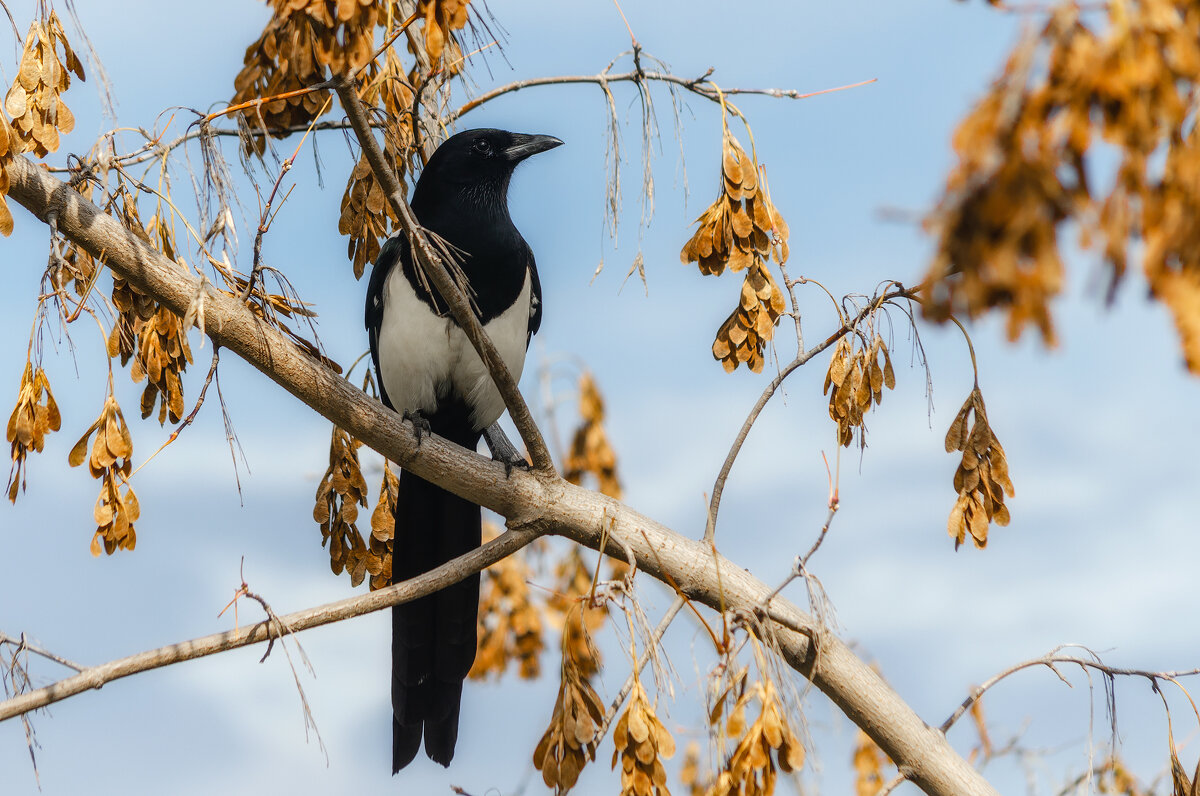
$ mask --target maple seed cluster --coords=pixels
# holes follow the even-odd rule
[[[371,515],[372,532],[368,542],[368,570],[371,574],[370,589],[375,590],[390,585],[392,570],[392,556],[395,531],[395,515],[398,499],[398,479],[385,459],[383,468],[384,473],[376,506]],[[377,566],[374,560],[381,562]]]
[[[719,197],[697,220],[699,228],[681,250],[681,262],[697,262],[702,274],[720,275],[727,267],[734,272],[746,270],[738,307],[719,328],[712,351],[728,373],[744,362],[754,372],[761,372],[764,364],[764,347],[773,338],[774,328],[785,308],[784,296],[766,265],[770,257],[782,265],[788,258],[788,226],[771,202],[758,166],[747,154],[726,126],[723,139],[722,176]]]
[[[544,783],[560,794],[573,788],[585,764],[594,758],[605,711],[598,695],[572,653],[572,647],[564,645],[560,687],[549,726],[537,745],[533,755],[533,763],[542,773]]]
[[[133,550],[136,544],[136,535],[133,523],[139,518],[140,510],[136,496],[128,482],[131,471],[132,442],[129,430],[117,401],[110,395],[106,400],[102,413],[73,447],[69,454],[69,464],[74,468],[87,460],[91,477],[101,480],[101,490],[94,509],[94,517],[98,527],[91,542],[91,553],[98,557],[102,550],[110,555],[118,549]],[[88,440],[94,432],[96,436],[89,449]],[[124,483],[123,493],[117,482]]]
[[[593,607],[588,596],[592,590],[594,571],[589,568],[578,547],[573,547],[569,554],[555,564],[556,585],[553,594],[547,601],[547,608],[550,620],[561,629],[562,643],[565,653],[586,679],[598,673],[602,663],[599,652],[591,642],[591,636],[603,626],[607,613],[603,607]]]
[[[855,773],[855,796],[876,796],[886,783],[884,767],[891,762],[888,757],[866,733],[860,729],[856,732],[856,740],[852,760]]]
[[[502,676],[510,661],[515,662],[521,679],[533,680],[540,676],[540,654],[544,648],[541,613],[532,601],[528,581],[530,571],[522,550],[501,560],[486,570],[480,600],[477,656],[468,677],[481,681],[491,675]],[[486,542],[499,535],[499,529],[490,523],[485,523],[483,536]]]
[[[70,86],[70,71],[84,81],[82,65],[68,42],[61,21],[53,10],[46,21],[34,20],[29,29],[16,78],[5,97],[4,109],[12,119],[12,129],[23,144],[23,151],[29,151],[40,158],[58,149],[60,135],[74,130],[75,117],[60,97]],[[61,61],[57,50],[61,45],[64,56]]]
[[[622,489],[617,473],[616,455],[604,429],[605,405],[594,379],[590,373],[584,371],[579,382],[579,408],[581,423],[574,435],[564,466],[564,478],[573,484],[581,484],[585,475],[593,475],[600,493],[619,500],[622,496]]]
[[[322,536],[322,547],[328,542],[331,568],[335,576],[347,571],[355,588],[362,583],[369,569],[380,569],[383,563],[371,555],[356,525],[359,505],[367,506],[367,486],[362,474],[357,451],[362,443],[335,425],[331,435],[329,465],[318,485],[313,513],[314,520],[320,525]]]
[[[85,80],[82,64],[69,44],[60,19],[53,10],[47,18],[33,21],[27,34],[16,77],[5,96],[4,109],[12,122],[0,115],[0,235],[9,236],[13,228],[13,219],[6,200],[9,184],[7,165],[15,155],[24,152],[32,152],[39,158],[58,150],[61,134],[71,133],[75,124],[74,115],[60,97],[70,86],[70,72],[74,73],[80,80]],[[61,45],[62,59],[57,50]]]
[[[954,477],[954,488],[959,495],[948,520],[948,532],[955,540],[956,550],[963,543],[968,532],[978,549],[986,546],[989,523],[994,521],[1001,526],[1007,526],[1011,517],[1003,498],[1015,496],[1004,451],[988,423],[984,401],[977,386],[972,391],[948,430],[944,446],[947,452],[962,451],[963,457]],[[967,425],[972,413],[974,419]]]
[[[261,35],[245,52],[244,66],[235,79],[233,105],[303,89],[326,80],[328,72],[339,75],[367,64],[373,52],[375,28],[379,21],[381,4],[375,0],[272,0],[274,14]],[[282,137],[288,135],[290,127],[305,125],[315,120],[326,105],[328,89],[268,102],[242,110],[242,117],[250,129]],[[259,134],[253,141],[255,152],[262,154],[266,140]]]
[[[1163,302],[1174,316],[1189,369],[1200,374],[1200,169],[1200,139],[1194,126],[1194,98],[1200,87],[1200,6],[1171,0],[1133,0],[1101,5],[1108,18],[1086,25],[1078,3],[1060,3],[1038,34],[1016,50],[986,96],[962,122],[953,139],[959,162],[948,178],[944,196],[925,224],[938,238],[937,255],[929,273],[930,296],[924,304],[925,315],[941,321],[962,311],[973,316],[998,308],[1008,311],[1008,336],[1015,339],[1029,322],[1035,325],[1048,345],[1055,341],[1048,303],[1060,290],[1064,280],[1056,233],[1065,220],[1077,224],[1082,246],[1098,245],[1111,271],[1109,299],[1126,271],[1132,241],[1145,242],[1137,250],[1153,296]],[[1098,138],[1111,147],[1102,157],[1117,164],[1114,178],[1088,180],[1090,146]]]
[[[621,796],[671,796],[666,784],[666,772],[662,760],[671,758],[675,752],[674,740],[655,713],[638,678],[634,676],[634,685],[630,694],[628,706],[614,727],[614,748],[611,765],[615,769],[619,759],[621,766]]]
[[[872,406],[881,404],[884,388],[895,389],[895,376],[887,346],[878,334],[872,335],[869,348],[859,345],[861,339],[852,331],[843,336],[835,346],[824,384],[824,393],[829,395],[829,414],[837,425],[837,437],[839,445],[850,447],[856,428],[859,432],[860,445],[864,444],[865,416]]]
[[[341,203],[338,232],[349,237],[348,252],[356,279],[361,278],[367,262],[375,262],[380,250],[379,238],[386,237],[388,228],[394,229],[397,220],[381,186],[363,153],[351,173]],[[385,55],[384,65],[367,83],[361,99],[365,105],[379,110],[385,125],[384,156],[399,175],[403,176],[409,169],[411,159],[415,154],[413,150],[412,112],[413,98],[412,82],[417,74],[406,75],[401,62],[392,48]]]
[[[778,768],[787,773],[801,770],[805,759],[805,751],[788,724],[775,689],[769,680],[763,680],[743,694],[734,710],[737,720],[731,719],[727,730],[732,733],[744,723],[741,719],[748,701],[753,696],[758,699],[761,708],[759,718],[746,729],[728,762],[709,791],[709,796],[770,796],[774,791]]]
[[[17,402],[7,425],[6,438],[11,444],[12,465],[9,476],[8,495],[9,501],[15,503],[18,491],[25,489],[25,458],[30,451],[41,452],[44,446],[45,435],[52,431],[59,431],[61,424],[61,416],[43,368],[33,368],[32,363],[27,361],[20,384]]]
[[[453,31],[461,29],[467,24],[469,0],[418,0],[417,13],[424,19],[424,45],[431,64],[436,65],[442,61],[444,55],[449,55],[452,61],[448,66],[452,74],[459,68],[457,61],[462,52],[453,36]]]

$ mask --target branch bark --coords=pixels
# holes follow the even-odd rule
[[[574,486],[551,474],[514,470],[506,477],[504,466],[435,437],[426,437],[418,448],[410,426],[318,361],[299,351],[283,334],[262,321],[234,297],[206,285],[206,331],[215,343],[238,355],[316,411],[402,467],[505,516],[510,527],[539,526],[588,547],[622,558],[626,548],[634,554],[638,569],[673,586],[689,598],[716,609],[760,610],[772,589],[701,542],[680,535],[611,498]],[[921,720],[910,707],[838,638],[790,602],[775,596],[766,613],[775,623],[784,660],[816,685],[895,761],[903,774],[927,793],[942,796],[995,796],[996,792],[948,743],[944,735]],[[56,212],[58,230],[132,284],[182,317],[201,287],[199,278],[164,256],[25,156],[16,156],[8,167],[11,197],[43,221]]]

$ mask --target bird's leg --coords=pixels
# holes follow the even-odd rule
[[[402,417],[412,423],[418,447],[419,448],[424,435],[432,434],[431,425],[420,410],[406,410],[403,413]]]
[[[506,477],[510,476],[514,466],[527,471],[531,466],[525,458],[515,447],[497,423],[494,423],[484,431],[484,437],[494,460],[502,462],[505,466]]]

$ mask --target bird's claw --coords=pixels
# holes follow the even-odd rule
[[[532,465],[523,457],[519,455],[514,458],[505,458],[499,459],[505,468],[506,479],[510,477],[514,468],[527,472],[532,471]]]
[[[405,410],[402,416],[402,418],[412,423],[418,447],[419,448],[421,444],[423,436],[432,434],[430,423],[419,410]]]

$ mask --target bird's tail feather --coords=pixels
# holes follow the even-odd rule
[[[393,607],[392,670],[393,738],[393,774],[415,758],[423,735],[428,757],[447,767],[453,756],[457,736],[462,684],[474,661],[477,643],[477,620],[480,577],[475,575],[421,599]],[[399,483],[393,551],[393,583],[419,575],[479,546],[481,539],[480,507],[408,472],[402,471]]]

